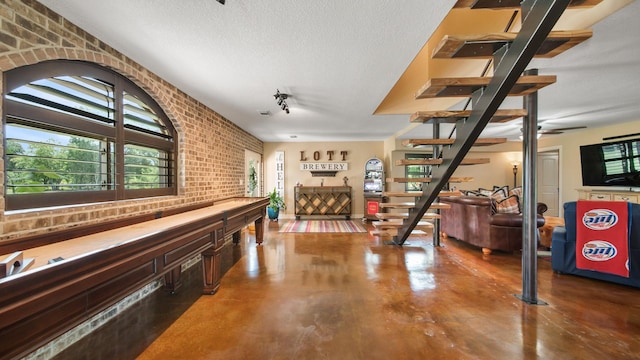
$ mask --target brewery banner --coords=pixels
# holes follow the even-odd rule
[[[584,270],[590,270],[617,275],[629,278],[629,221],[628,217],[630,204],[622,201],[598,201],[578,200],[576,210],[576,268]]]

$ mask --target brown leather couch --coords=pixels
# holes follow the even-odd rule
[[[469,196],[462,196],[458,197],[442,197],[440,202],[452,205],[450,209],[442,209],[441,214],[441,231],[444,237],[451,237],[482,248],[483,253],[490,254],[492,250],[498,250],[508,252],[516,251],[522,249],[522,215],[516,214],[495,213],[495,200],[489,197]],[[537,227],[544,225],[544,218],[538,213]]]

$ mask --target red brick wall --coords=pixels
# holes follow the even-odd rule
[[[34,0],[0,0],[0,72],[46,60],[63,59],[90,61],[108,67],[129,78],[150,94],[160,105],[172,121],[178,133],[178,196],[174,196],[107,203],[88,206],[78,206],[52,210],[31,211],[5,214],[4,209],[4,180],[0,186],[0,222],[0,240],[98,222],[180,206],[236,196],[245,196],[245,189],[241,182],[244,178],[244,149],[263,154],[263,143],[258,139],[156,75]],[[0,176],[4,179],[4,163],[0,160]]]

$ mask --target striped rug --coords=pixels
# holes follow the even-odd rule
[[[363,225],[355,221],[349,220],[296,220],[294,221],[289,221],[280,228],[279,232],[292,233],[315,233],[330,232],[353,233],[366,233],[366,230]]]

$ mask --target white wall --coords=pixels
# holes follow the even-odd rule
[[[578,194],[577,189],[582,188],[582,179],[579,146],[604,142],[602,138],[635,133],[640,133],[640,120],[622,125],[616,125],[594,128],[588,128],[583,130],[570,132],[561,135],[543,136],[539,142],[539,148],[547,148],[560,147],[560,164],[562,164],[560,169],[561,189],[561,203],[569,201],[574,201],[578,199]]]
[[[384,153],[384,141],[367,142],[292,142],[264,143],[264,154],[263,158],[264,168],[264,195],[273,190],[276,181],[275,166],[275,151],[285,151],[285,188],[284,198],[287,209],[281,212],[281,218],[293,218],[295,209],[294,194],[294,188],[297,182],[307,186],[320,186],[323,179],[324,186],[342,186],[344,177],[348,177],[348,185],[352,187],[352,219],[362,218],[364,213],[364,195],[363,191],[364,167],[367,160],[373,157],[383,159]],[[344,162],[348,163],[348,171],[338,171],[335,177],[312,177],[311,172],[300,170],[301,156],[303,150],[308,161],[303,162],[319,162],[325,163]],[[315,161],[312,156],[317,150],[320,154],[320,159]],[[326,151],[334,151],[334,157],[330,161]],[[342,160],[340,151],[347,151],[346,160]],[[388,163],[385,162],[385,170],[388,170]]]
[[[396,158],[412,150],[400,147],[394,138],[377,142],[345,142],[265,143],[263,162],[264,167],[263,194],[269,193],[275,185],[275,151],[285,151],[285,202],[289,208],[281,215],[285,218],[293,217],[294,209],[293,188],[297,182],[310,186],[319,186],[321,178],[311,176],[310,172],[299,171],[300,151],[304,151],[308,158],[313,162],[313,152],[320,151],[322,157],[319,162],[329,162],[325,151],[334,150],[337,154],[344,150],[348,151],[348,156],[346,161],[349,165],[349,171],[338,172],[335,178],[324,178],[324,186],[342,185],[344,176],[348,177],[350,185],[353,189],[352,217],[362,217],[364,210],[363,185],[363,166],[370,157],[377,157],[384,160],[386,177],[404,177],[404,167],[392,165]],[[578,189],[582,187],[579,146],[602,142],[602,138],[640,132],[640,121],[630,123],[575,131],[559,135],[548,135],[541,138],[538,145],[539,150],[550,149],[560,149],[560,159],[561,203],[578,200]],[[490,157],[490,164],[466,166],[460,166],[453,176],[460,177],[474,177],[474,182],[454,184],[460,189],[492,188],[493,185],[506,185],[513,186],[513,161],[520,160],[516,182],[518,186],[522,186],[522,144],[517,141],[499,145],[473,148],[468,157]],[[386,191],[404,191],[401,184],[387,184]]]

